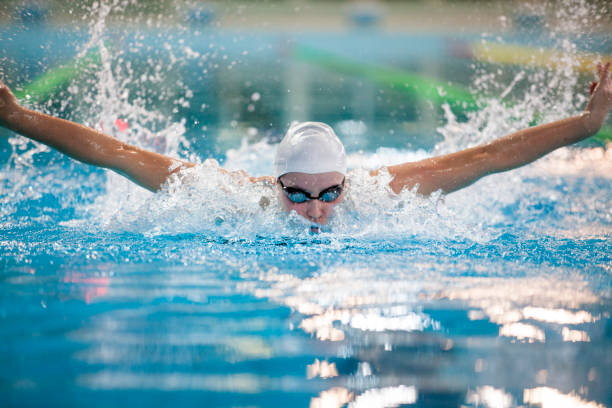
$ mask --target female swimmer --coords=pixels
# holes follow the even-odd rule
[[[391,176],[390,187],[395,193],[416,187],[419,193],[426,195],[438,190],[449,193],[467,186],[487,175],[513,169],[529,163],[558,148],[581,141],[597,133],[603,125],[612,106],[612,88],[609,70],[610,64],[598,64],[599,82],[592,89],[591,96],[582,114],[547,124],[518,131],[489,143],[450,154],[386,167]],[[159,190],[171,175],[195,164],[138,148],[120,141],[108,135],[87,127],[21,107],[12,92],[0,81],[0,124],[31,139],[49,146],[81,162],[113,170],[125,176],[139,185],[153,191]],[[277,185],[283,209],[288,212],[294,211],[311,222],[320,225],[326,224],[333,212],[333,207],[342,202],[346,181],[346,154],[343,146],[331,127],[322,123],[306,122],[292,125],[277,148],[273,177],[248,178],[255,183],[273,183]],[[381,169],[370,172],[374,177]]]

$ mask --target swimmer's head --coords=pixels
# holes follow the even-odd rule
[[[347,169],[347,160],[345,150],[343,145],[330,126],[320,122],[301,122],[292,125],[278,146],[274,162],[274,176],[278,178],[287,173],[297,172],[311,174],[334,172],[345,174]]]
[[[332,128],[322,122],[305,122],[292,125],[278,146],[274,163],[275,178],[277,178],[281,202],[286,212],[294,211],[311,222],[321,225],[326,224],[333,211],[333,207],[342,201],[344,194],[346,167],[347,160],[344,147]]]

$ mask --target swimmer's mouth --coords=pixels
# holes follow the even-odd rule
[[[320,227],[315,225],[311,225],[313,226],[310,226],[310,232],[313,233],[320,233],[321,231],[320,232]]]

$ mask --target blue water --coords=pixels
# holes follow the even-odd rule
[[[182,183],[174,182],[158,194],[148,193],[114,174],[77,163],[6,132],[0,138],[0,397],[1,406],[263,406],[358,407],[411,406],[427,407],[612,406],[612,211],[612,149],[590,143],[559,151],[523,169],[489,177],[455,194],[425,198],[407,190],[397,197],[387,193],[385,174],[373,181],[364,169],[418,159],[481,143],[528,125],[536,111],[546,121],[576,113],[583,103],[580,94],[587,80],[574,72],[480,65],[472,69],[465,60],[441,61],[450,80],[462,81],[482,95],[501,93],[518,77],[512,105],[501,104],[499,95],[485,99],[479,112],[455,116],[447,109],[397,114],[379,113],[403,96],[373,85],[373,92],[353,95],[351,113],[334,104],[361,81],[321,72],[320,66],[296,72],[290,61],[273,62],[279,77],[267,78],[257,60],[245,57],[235,65],[235,77],[224,72],[225,66],[203,74],[200,57],[188,57],[214,35],[216,51],[227,48],[231,60],[243,50],[278,53],[269,47],[285,34],[252,36],[205,32],[185,49],[173,49],[179,62],[162,55],[163,82],[141,77],[155,68],[132,55],[135,71],[127,75],[128,55],[103,55],[103,65],[74,80],[60,97],[33,107],[96,126],[128,142],[202,163]],[[239,186],[204,159],[212,154],[228,169],[243,169],[253,175],[270,174],[275,144],[293,113],[286,97],[270,102],[283,89],[285,77],[311,77],[330,98],[308,100],[317,118],[332,123],[347,143],[350,168],[347,197],[327,229],[316,235],[299,218],[281,213],[274,193],[258,186]],[[377,50],[365,46],[361,58],[376,52],[403,67],[411,65],[395,49],[414,41],[412,57],[425,53],[418,39],[406,35]],[[41,69],[28,58],[37,53],[27,46],[22,60],[8,44],[1,55],[9,71],[32,77]],[[326,51],[354,47],[360,35],[335,35],[305,34],[298,40],[311,46],[325,42]],[[160,38],[155,31],[130,32],[127,27],[122,39],[140,54]],[[97,31],[63,31],[44,40],[83,46]],[[442,38],[429,39],[428,58],[444,58]],[[368,94],[375,100],[370,119],[361,118],[358,106]],[[40,32],[17,32],[9,26],[0,39],[15,38],[41,38]],[[221,89],[239,99],[210,98],[209,89]],[[126,133],[112,126],[117,116],[131,123]],[[194,82],[199,74],[205,78],[203,97]],[[174,48],[186,31],[169,33]],[[178,101],[192,90],[195,94],[187,105]],[[264,211],[258,203],[263,195],[271,202]],[[222,54],[206,57],[219,64]],[[104,35],[94,45],[104,50]],[[189,73],[181,85],[175,79]]]
[[[498,398],[513,407],[548,396],[609,405],[611,401],[609,382],[612,343],[610,312],[611,225],[608,204],[611,180],[581,168],[580,175],[550,175],[543,165],[520,176],[526,193],[492,202],[487,198],[502,181],[501,177],[447,197],[436,215],[421,221],[434,231],[465,198],[474,204],[466,209],[478,219],[488,206],[487,219],[477,222],[464,214],[460,231],[405,234],[396,226],[378,225],[379,232],[356,237],[342,231],[310,235],[296,227],[293,236],[239,234],[224,237],[222,231],[200,225],[204,232],[119,231],[100,226],[98,217],[76,204],[107,193],[99,187],[106,174],[72,166],[35,169],[28,186],[16,191],[10,176],[23,175],[12,169],[3,179],[3,199],[1,261],[1,393],[7,406],[125,406],[144,403],[155,405],[281,406],[291,404],[307,406],[320,397],[355,403],[370,390],[379,404],[392,398],[417,406],[456,406]],[[60,178],[55,186],[49,173]],[[328,370],[316,369],[324,361]]]

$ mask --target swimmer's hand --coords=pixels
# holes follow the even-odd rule
[[[599,63],[597,64],[599,81],[591,85],[591,96],[585,109],[585,113],[587,116],[586,125],[587,129],[591,134],[595,134],[601,129],[612,106],[612,82],[610,78],[610,62],[605,64]]]
[[[16,98],[9,88],[0,80],[0,123],[4,123],[10,114],[19,108],[19,104]]]

